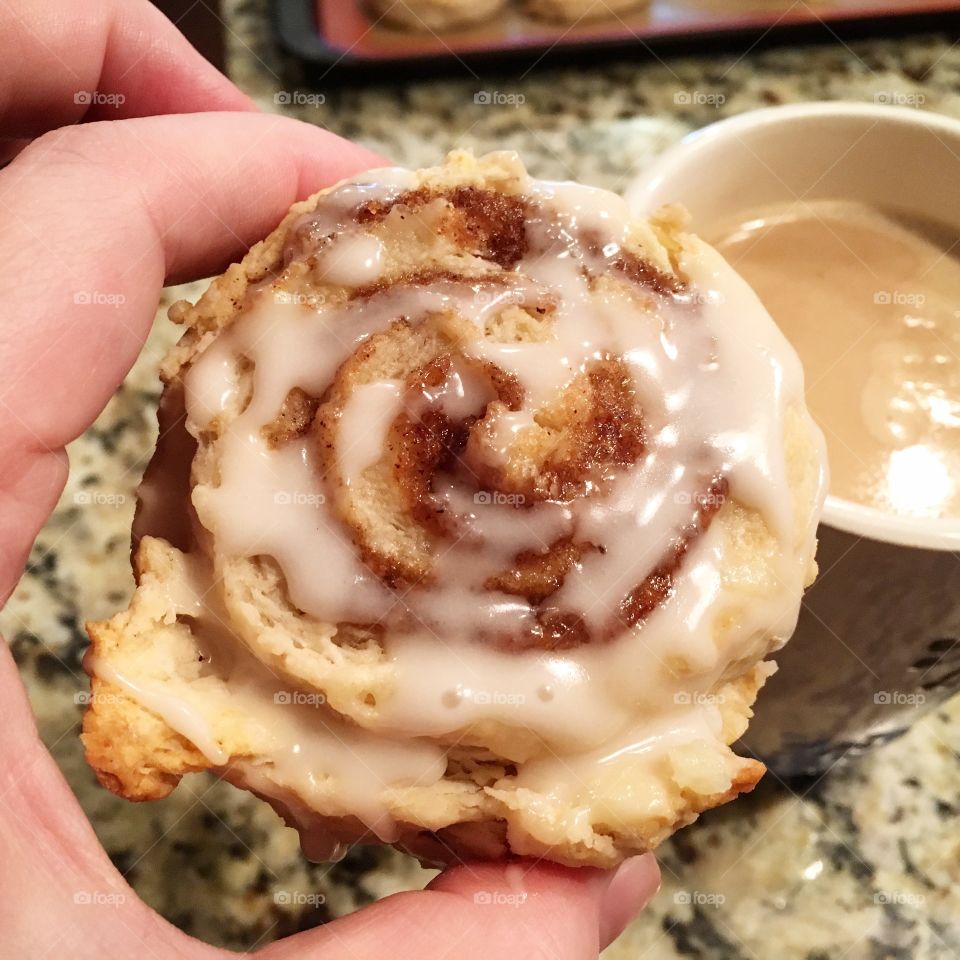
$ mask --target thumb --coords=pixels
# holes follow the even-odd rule
[[[342,956],[357,960],[380,960],[388,944],[397,960],[451,955],[460,960],[496,960],[515,957],[548,957],[552,960],[595,960],[600,950],[619,934],[632,916],[644,907],[659,887],[659,870],[651,853],[624,863],[615,872],[585,868],[574,869],[541,862],[521,861],[507,865],[474,863],[452,867],[436,878],[425,891],[395,894],[355,914],[272,945],[257,954],[265,960],[299,960],[311,956]]]

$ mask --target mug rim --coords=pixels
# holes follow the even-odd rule
[[[831,527],[853,535],[907,547],[932,550],[953,551],[960,550],[960,519],[928,517],[914,517],[889,513],[851,501],[835,495],[828,494],[820,521]]]
[[[817,101],[806,103],[772,106],[749,111],[717,121],[688,134],[667,149],[638,175],[624,193],[628,203],[635,208],[676,171],[677,159],[766,127],[810,119],[870,120],[938,131],[960,142],[960,120],[914,107],[892,106],[851,101]],[[890,513],[828,493],[821,520],[826,525],[850,534],[896,545],[921,549],[952,551],[960,550],[960,518],[915,517]]]
[[[960,120],[944,114],[935,113],[918,107],[897,106],[840,100],[836,101],[818,101],[771,106],[748,111],[716,121],[689,133],[662,153],[646,170],[642,171],[635,182],[646,182],[650,171],[655,169],[675,151],[688,151],[691,147],[704,143],[711,143],[721,137],[729,136],[739,131],[799,119],[827,117],[853,119],[871,119],[942,130],[960,138]]]

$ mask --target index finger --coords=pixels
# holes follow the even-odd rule
[[[93,422],[134,361],[150,327],[164,279],[210,275],[274,228],[293,202],[348,175],[383,162],[376,155],[320,129],[282,117],[256,113],[222,113],[149,118],[64,128],[34,141],[0,176],[0,203],[5,225],[0,243],[0,602],[12,589],[33,538],[56,501],[66,476],[62,447]]]
[[[162,114],[254,109],[253,102],[203,58],[167,18],[147,0],[86,0],[81,4],[64,0],[0,0],[0,139],[30,138],[79,120],[116,119]]]

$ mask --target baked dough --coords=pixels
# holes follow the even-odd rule
[[[767,658],[792,632],[803,589],[814,576],[815,529],[824,494],[824,443],[804,408],[800,363],[754,295],[713,250],[683,230],[682,214],[669,208],[651,222],[632,217],[619,197],[592,188],[532,180],[515,155],[454,153],[437,169],[373,171],[295,205],[276,230],[211,285],[199,302],[171,308],[186,331],[162,368],[161,441],[145,477],[134,532],[137,588],[128,610],[90,625],[92,694],[82,733],[89,761],[106,787],[135,801],[164,797],[187,772],[209,769],[265,798],[300,832],[306,853],[321,858],[352,842],[389,842],[428,862],[527,855],[574,865],[609,866],[655,845],[704,811],[754,787],[764,767],[728,748],[745,730],[755,695],[775,667]]]

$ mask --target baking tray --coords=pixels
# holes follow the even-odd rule
[[[484,25],[439,34],[405,31],[376,20],[367,13],[362,0],[273,0],[274,27],[284,49],[305,67],[312,78],[325,81],[347,76],[353,79],[379,79],[444,72],[476,72],[494,65],[528,70],[542,64],[597,62],[612,54],[738,47],[789,41],[820,40],[927,29],[955,31],[960,24],[960,0],[655,0],[643,11],[573,24],[549,24],[527,17],[515,6]]]

